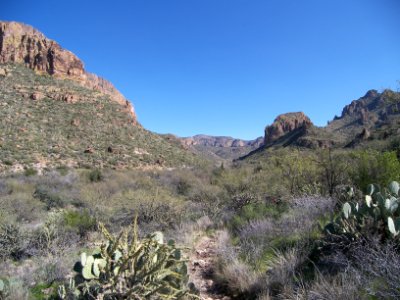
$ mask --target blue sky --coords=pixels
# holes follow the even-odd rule
[[[32,25],[73,52],[84,61],[86,69],[108,79],[134,104],[139,120],[145,128],[161,133],[173,133],[183,137],[196,134],[225,135],[248,139],[263,135],[263,130],[278,114],[294,111],[304,111],[316,125],[322,126],[336,114],[340,115],[343,106],[362,96],[370,89],[399,88],[400,66],[400,0],[199,0],[55,1],[6,0],[0,12],[0,19],[20,21]]]

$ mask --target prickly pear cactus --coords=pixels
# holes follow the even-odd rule
[[[168,243],[164,243],[164,235],[160,232],[156,232],[144,239],[139,240],[136,219],[133,226],[116,237],[110,234],[103,224],[99,224],[100,229],[107,241],[103,243],[101,247],[90,255],[82,252],[80,260],[75,265],[74,269],[77,274],[75,278],[76,288],[82,297],[89,296],[104,299],[145,299],[151,295],[157,299],[180,299],[189,293],[186,287],[188,277],[186,263],[182,258],[182,250],[176,246],[174,241],[170,240]],[[66,293],[60,290],[60,297]]]
[[[364,201],[360,202],[352,201],[344,203],[342,210],[338,215],[332,217],[332,221],[325,226],[324,231],[329,234],[345,234],[350,235],[356,238],[362,235],[366,224],[372,224],[368,228],[378,233],[383,234],[383,238],[395,238],[399,236],[400,230],[400,196],[399,198],[400,184],[394,181],[389,184],[388,188],[381,189],[378,185],[372,184],[368,186]]]

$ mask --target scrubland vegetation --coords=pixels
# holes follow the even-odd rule
[[[233,299],[395,299],[399,297],[400,255],[398,251],[399,222],[398,201],[398,185],[390,182],[400,179],[400,165],[396,152],[320,150],[315,152],[284,149],[235,163],[231,166],[142,170],[80,169],[62,168],[44,171],[41,176],[32,172],[6,174],[0,178],[0,299],[90,299],[101,296],[105,299],[163,299],[170,295],[174,298],[196,298],[196,288],[189,289],[186,269],[182,269],[197,236],[207,234],[214,235],[218,238],[213,278],[224,293]],[[141,268],[154,269],[155,276],[131,272]],[[90,275],[80,276],[90,255]],[[156,237],[160,231],[164,233],[164,243],[158,243]],[[132,225],[137,215],[137,229],[128,230]],[[115,257],[117,249],[123,258]],[[134,254],[140,247],[144,252]],[[78,260],[82,268],[75,268]],[[117,268],[126,268],[118,273]]]

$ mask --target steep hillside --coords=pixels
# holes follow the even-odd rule
[[[40,32],[31,26],[16,22],[8,22],[0,21],[0,63],[16,63],[23,64],[39,74],[48,74],[59,79],[69,79],[74,81],[87,88],[96,90],[104,94],[109,95],[112,100],[127,108],[131,115],[134,123],[136,123],[136,118],[133,107],[117,89],[108,81],[94,74],[86,72],[83,62],[71,52],[62,48],[57,42],[49,39]]]
[[[82,62],[72,53],[63,49],[55,42],[48,39],[41,33],[29,26],[13,22],[0,22],[0,172],[7,170],[18,171],[28,167],[38,169],[66,166],[77,167],[91,166],[119,168],[153,166],[175,166],[190,165],[199,162],[199,158],[185,149],[182,145],[172,143],[162,136],[147,131],[138,124],[132,105],[109,82],[85,71]]]
[[[262,146],[264,142],[263,136],[253,140],[246,140],[236,139],[231,137],[221,136],[197,135],[196,136],[190,137],[180,138],[180,139],[184,146],[190,149],[196,153],[205,157],[216,161],[233,160],[245,155],[254,150]]]
[[[336,117],[327,125],[326,131],[341,135],[347,142],[346,147],[367,147],[382,148],[387,147],[398,139],[400,135],[400,94],[387,89],[381,93],[375,90],[370,90],[362,97],[357,100],[352,101],[349,105],[345,106],[340,117]]]

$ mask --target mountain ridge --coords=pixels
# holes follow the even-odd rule
[[[263,150],[272,149],[272,150],[290,146],[307,149],[340,148],[359,148],[370,147],[383,150],[392,147],[389,145],[400,142],[400,93],[387,89],[381,92],[373,89],[366,92],[366,94],[358,99],[352,101],[347,105],[343,107],[341,117],[336,116],[325,126],[317,127],[312,122],[303,112],[289,113],[278,115],[273,123],[265,127],[264,145],[239,159],[245,159],[254,155],[259,155]]]
[[[83,62],[71,52],[63,48],[56,42],[47,38],[42,33],[30,26],[16,22],[0,22],[0,172],[18,172],[28,169],[33,169],[40,172],[45,169],[62,168],[111,168],[115,169],[156,167],[157,168],[183,167],[201,164],[205,162],[178,143],[172,142],[161,135],[146,130],[138,122],[132,105],[110,82],[96,75],[86,72]]]
[[[72,52],[61,47],[57,42],[46,37],[44,34],[33,27],[19,22],[0,20],[0,63],[4,64],[9,63],[21,63],[33,70],[39,74],[48,74],[59,79],[69,79],[74,81],[87,88],[96,90],[107,95],[114,101],[123,107],[132,118],[132,123],[137,125],[137,117],[135,113],[133,105],[117,90],[112,83],[101,77],[95,74],[87,72],[84,67],[84,63]]]

